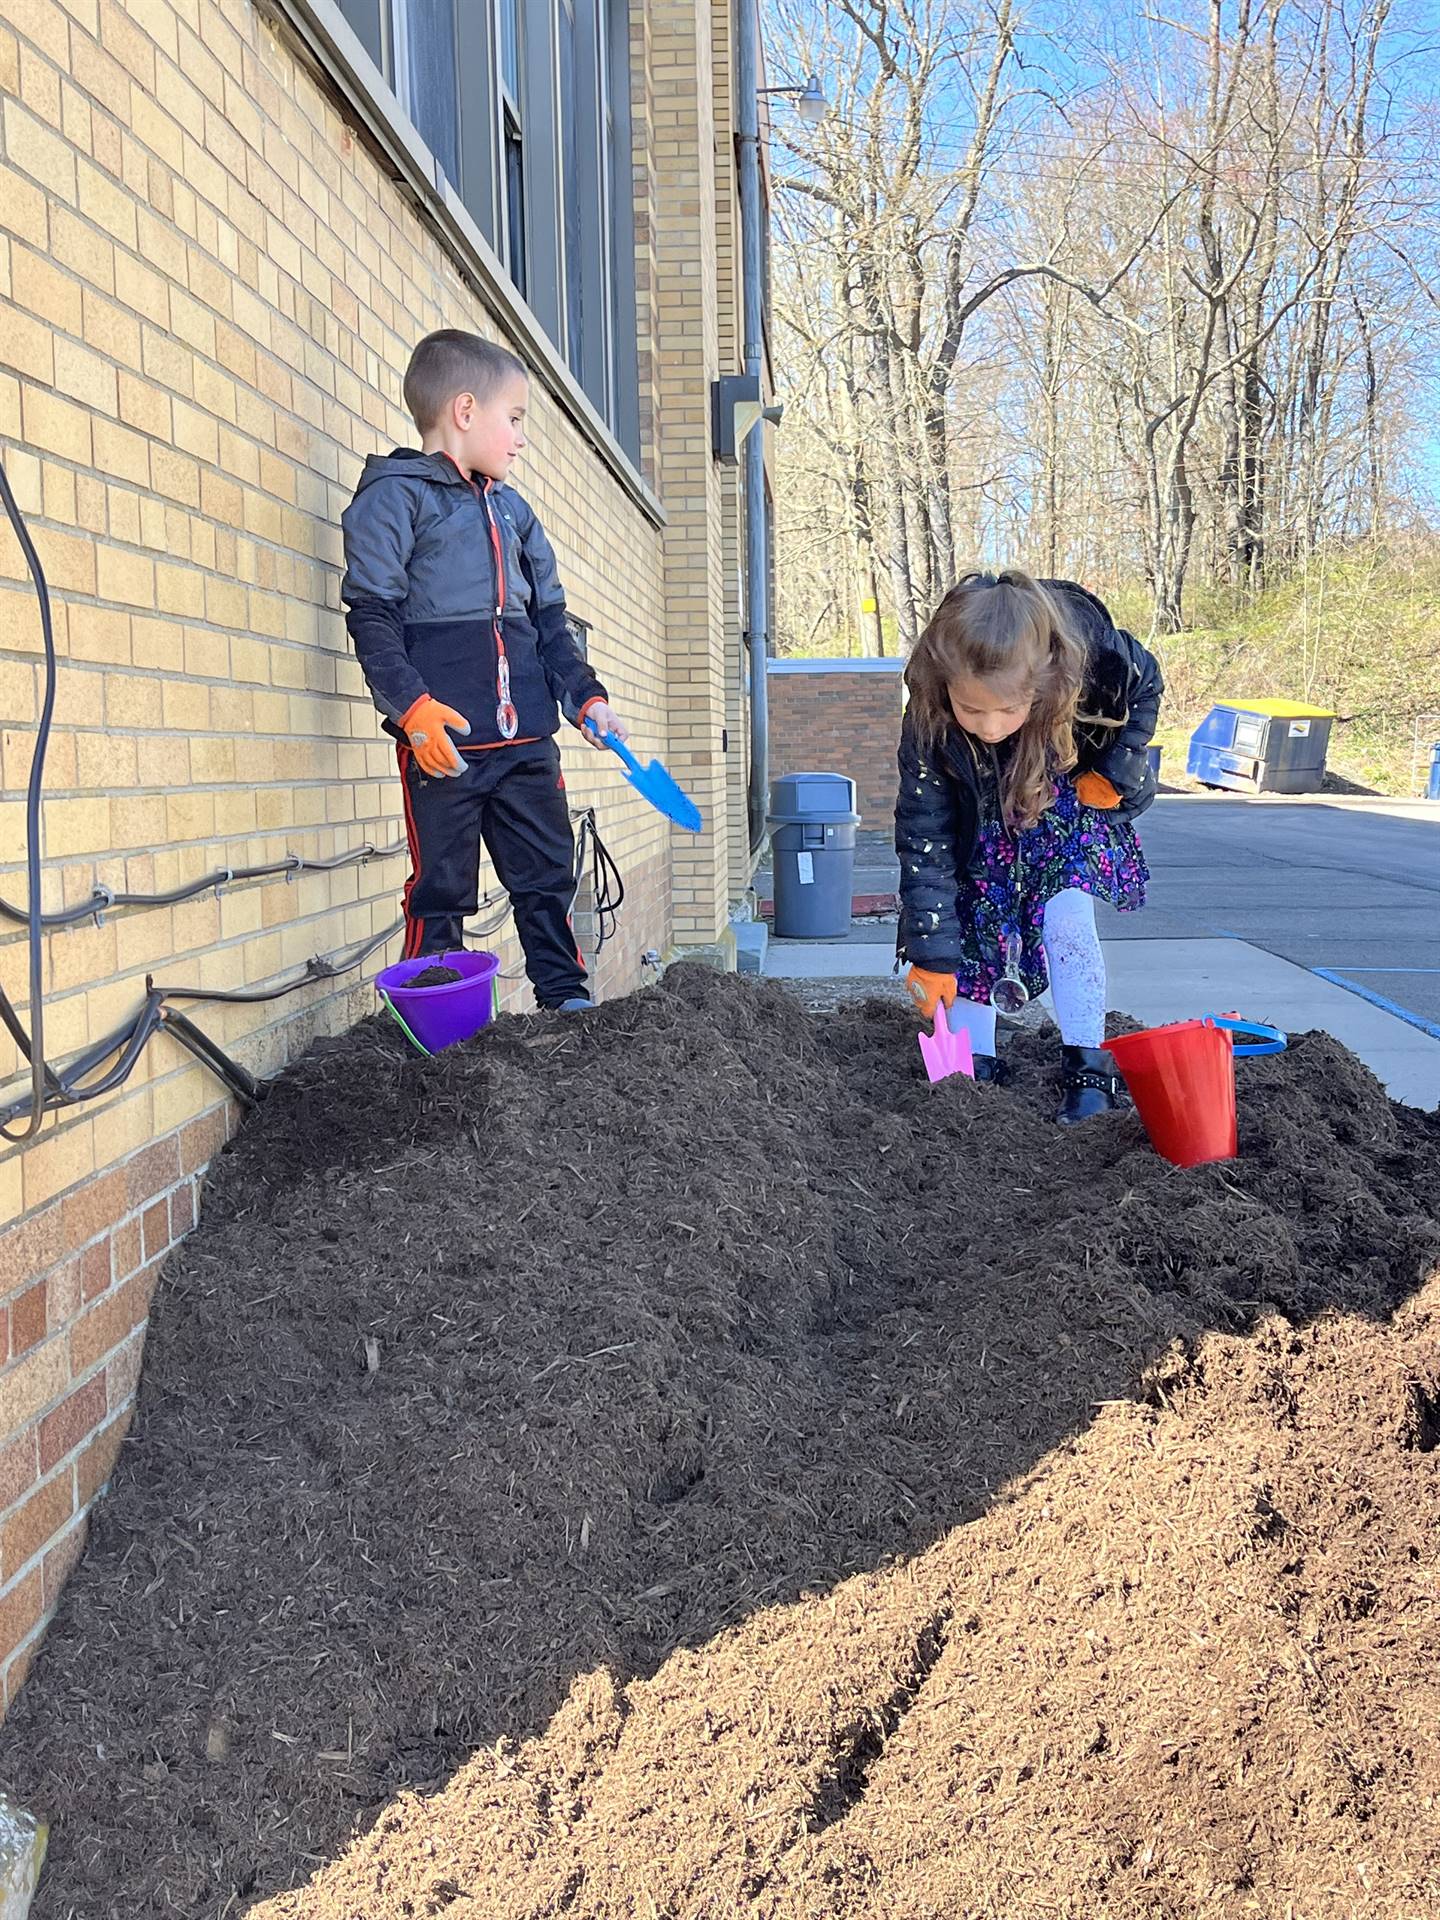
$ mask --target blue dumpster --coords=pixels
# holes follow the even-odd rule
[[[1333,713],[1304,704],[1280,700],[1260,699],[1217,703],[1191,737],[1186,770],[1207,786],[1242,792],[1306,793],[1321,791]]]

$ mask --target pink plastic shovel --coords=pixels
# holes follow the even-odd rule
[[[974,1079],[973,1053],[968,1028],[952,1029],[943,1006],[937,1006],[933,1033],[919,1032],[918,1039],[928,1078],[933,1083],[958,1073]]]

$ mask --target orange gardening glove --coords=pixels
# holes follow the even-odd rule
[[[911,965],[906,978],[907,989],[920,1013],[928,1020],[934,1019],[938,1007],[942,1002],[947,1008],[953,1005],[957,996],[957,982],[954,972],[933,972]]]
[[[408,739],[423,772],[432,777],[457,776],[464,771],[464,763],[446,728],[468,735],[471,727],[463,715],[427,694],[416,701],[399,722]]]
[[[1120,805],[1120,796],[1113,784],[1105,777],[1097,772],[1090,771],[1080,775],[1074,782],[1076,795],[1084,805],[1097,810],[1112,810]]]

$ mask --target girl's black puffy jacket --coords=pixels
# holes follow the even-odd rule
[[[908,713],[901,730],[895,842],[900,862],[900,909],[897,948],[901,958],[930,971],[951,971],[961,959],[959,888],[972,860],[982,821],[998,806],[997,763],[989,754],[974,752],[953,724],[933,749],[922,750]],[[1074,582],[1049,580],[1040,583],[1060,597],[1073,628],[1088,650],[1088,665],[1079,710],[1124,723],[1117,728],[1075,726],[1078,763],[1073,775],[1094,771],[1107,778],[1121,797],[1112,818],[1134,819],[1152,803],[1157,785],[1146,751],[1156,726],[1164,684],[1158,662],[1131,634],[1117,627],[1098,597]]]

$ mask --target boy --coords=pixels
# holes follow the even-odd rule
[[[528,375],[516,356],[466,331],[443,330],[423,338],[412,355],[402,391],[422,446],[367,457],[354,498],[342,516],[346,570],[341,587],[348,629],[371,694],[398,749],[412,870],[404,891],[405,957],[461,948],[464,918],[477,910],[479,849],[482,841],[508,894],[538,1005],[567,1012],[590,1005],[585,969],[571,930],[574,844],[555,734],[561,717],[623,740],[629,735],[571,638],[553,551],[532,509],[505,481],[525,442]]]

